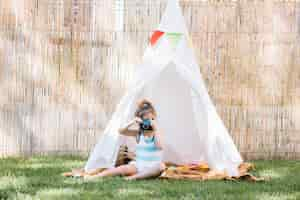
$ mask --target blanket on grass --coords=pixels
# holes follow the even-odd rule
[[[158,178],[167,179],[174,179],[197,180],[244,180],[256,182],[257,181],[263,181],[266,179],[256,177],[249,172],[255,169],[254,164],[245,162],[239,166],[239,176],[233,177],[228,176],[226,172],[211,170],[206,163],[193,164],[185,165],[178,165],[166,164],[166,168],[161,174]],[[72,171],[61,174],[66,177],[83,177],[86,175],[95,175],[101,172],[106,169],[101,168],[94,171],[90,173],[85,173],[82,168],[79,169],[73,169]]]

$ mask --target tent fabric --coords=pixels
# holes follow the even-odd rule
[[[163,32],[168,32],[179,33],[188,34],[187,28],[184,21],[184,18],[182,17],[181,10],[178,0],[169,0],[165,11],[163,15],[160,23],[157,30],[159,30]]]
[[[212,101],[207,91],[200,69],[193,51],[189,46],[187,29],[184,23],[184,19],[177,0],[169,0],[166,10],[158,29],[165,32],[175,32],[183,34],[174,49],[170,44],[167,37],[161,37],[160,41],[155,48],[150,46],[146,50],[141,64],[136,66],[135,78],[131,83],[127,92],[121,99],[112,117],[95,147],[91,153],[89,158],[85,166],[85,171],[87,172],[100,168],[109,168],[114,167],[120,145],[126,144],[132,152],[135,148],[135,142],[134,138],[122,136],[118,133],[118,128],[132,118],[136,107],[137,101],[142,98],[146,98],[153,102],[158,114],[157,119],[157,125],[164,139],[163,161],[178,164],[184,164],[206,162],[211,169],[224,171],[231,176],[238,176],[238,167],[243,161],[230,135],[223,122],[220,118]],[[176,17],[176,27],[170,20],[174,21]]]

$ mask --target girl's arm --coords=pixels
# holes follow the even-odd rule
[[[138,121],[140,120],[136,118],[132,120],[126,124],[125,125],[125,126],[118,129],[119,133],[126,136],[136,136],[138,134],[138,130],[131,130],[128,128]]]
[[[159,131],[158,130],[156,121],[152,121],[152,126],[155,132],[155,144],[158,149],[162,149],[162,141],[161,132]]]
[[[161,133],[160,132],[156,132],[155,135],[155,141],[154,141],[157,148],[162,150],[162,140]]]

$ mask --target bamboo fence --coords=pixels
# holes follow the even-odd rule
[[[127,87],[136,63],[141,61],[142,54],[148,43],[148,38],[159,22],[166,5],[166,0],[12,0],[0,2],[0,156],[61,153],[66,154],[88,153],[97,141],[117,104]],[[192,0],[180,2],[193,44],[195,53],[208,89],[220,115],[244,158],[249,159],[271,159],[275,158],[300,159],[300,0]]]

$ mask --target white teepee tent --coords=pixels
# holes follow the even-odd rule
[[[190,44],[188,33],[180,7],[177,0],[169,0],[165,13],[158,28],[153,34],[148,47],[144,55],[142,63],[136,67],[136,74],[135,79],[126,94],[123,96],[105,130],[91,154],[85,166],[86,172],[99,168],[109,168],[114,166],[119,148],[122,143],[126,143],[130,148],[134,148],[135,144],[134,138],[120,136],[118,129],[122,124],[130,120],[133,116],[137,101],[142,98],[146,98],[152,101],[158,113],[157,122],[159,128],[162,132],[164,139],[164,144],[163,157],[164,161],[180,164],[203,161],[208,163],[211,168],[217,170],[226,170],[229,175],[234,176],[238,174],[237,168],[243,161],[225,126],[219,116],[209,96],[204,82]]]

